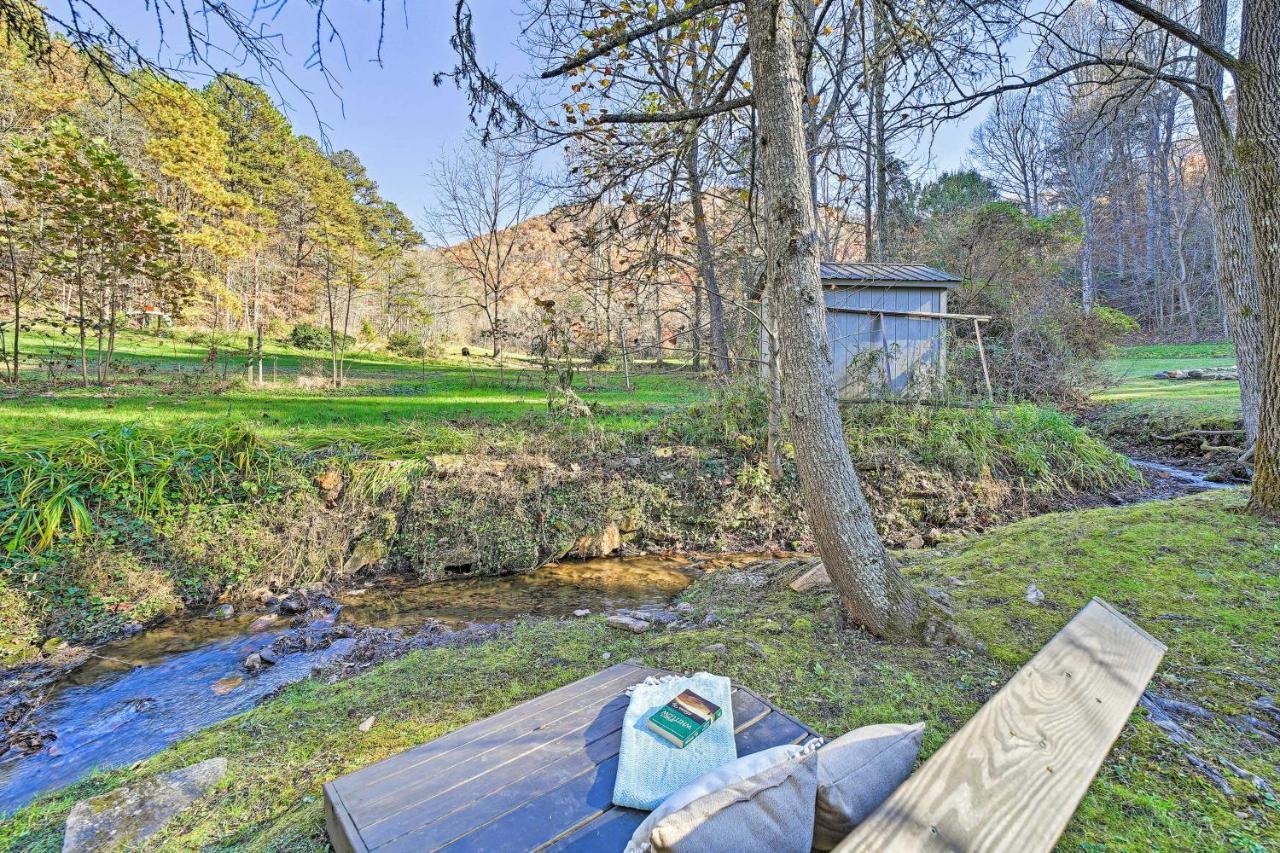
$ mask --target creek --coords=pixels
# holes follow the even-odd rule
[[[221,620],[205,617],[180,617],[135,635],[99,646],[86,660],[45,689],[42,703],[26,716],[21,728],[53,735],[41,748],[27,753],[15,747],[0,756],[0,815],[18,809],[40,793],[75,782],[97,768],[124,766],[147,757],[187,735],[246,710],[274,692],[348,652],[355,640],[339,639],[326,649],[283,654],[276,664],[251,675],[243,666],[246,657],[292,631],[288,617],[274,617],[259,610]],[[689,557],[644,556],[565,562],[514,575],[415,583],[402,579],[380,579],[377,586],[339,594],[338,622],[360,627],[406,628],[410,633],[433,618],[451,627],[508,621],[524,616],[560,617],[585,608],[597,613],[617,608],[664,606],[689,584],[698,569]]]

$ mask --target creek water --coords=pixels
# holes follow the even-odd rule
[[[46,691],[45,700],[24,722],[23,729],[53,733],[57,737],[30,755],[14,749],[0,756],[0,815],[21,807],[39,793],[74,782],[96,768],[122,766],[146,757],[189,734],[252,707],[266,696],[348,651],[354,640],[340,639],[324,650],[283,655],[277,664],[252,675],[243,669],[244,658],[290,631],[289,620],[251,612],[221,621],[209,618],[181,618],[97,648],[92,656]],[[517,575],[451,580],[427,584],[385,579],[363,591],[355,590],[340,595],[339,621],[361,626],[416,629],[429,619],[437,619],[453,627],[507,621],[524,615],[561,617],[583,607],[595,612],[666,604],[690,583],[697,570],[687,557],[645,556],[629,558],[604,558],[555,564]]]
[[[1222,483],[1209,480],[1203,474],[1157,462],[1130,457],[1129,462],[1143,473],[1149,485],[1142,495],[1141,499],[1163,499],[1196,492],[1239,487],[1237,483]]]

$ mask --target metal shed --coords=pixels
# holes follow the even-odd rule
[[[946,372],[946,320],[974,318],[948,314],[948,292],[962,281],[956,276],[923,265],[903,264],[823,262],[820,269],[827,316],[827,335],[841,400],[888,393],[897,396],[930,396],[941,387]]]

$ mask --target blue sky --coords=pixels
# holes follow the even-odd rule
[[[323,120],[328,141],[334,148],[349,148],[358,154],[386,197],[398,203],[410,217],[419,221],[432,200],[427,173],[440,153],[463,143],[470,128],[465,97],[449,82],[433,87],[432,74],[453,67],[455,56],[449,44],[454,0],[388,0],[381,65],[376,62],[379,33],[377,3],[361,0],[327,4],[346,46],[345,64],[338,44],[326,43],[324,52],[338,90],[334,94],[318,69],[306,67],[314,32],[313,7],[302,0],[288,0],[263,23],[272,31],[284,33],[285,64],[293,81],[308,91],[311,99],[283,84],[276,90],[297,130],[316,135]],[[480,56],[503,75],[514,79],[531,71],[529,60],[513,45],[519,34],[521,0],[471,0]],[[121,11],[111,13],[123,32],[147,44],[158,45],[152,0],[108,0]],[[953,169],[962,164],[976,118],[940,132],[933,146],[934,170]],[[50,6],[56,12],[61,0],[51,0]],[[251,77],[256,69],[245,67],[242,72]],[[260,8],[273,0],[257,0]]]

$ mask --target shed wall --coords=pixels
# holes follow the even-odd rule
[[[859,397],[885,388],[884,355],[887,341],[891,393],[897,395],[908,393],[927,395],[941,377],[945,363],[945,320],[933,318],[884,317],[827,312],[827,334],[832,353],[833,366],[841,398]],[[945,313],[946,308],[946,289],[937,287],[890,286],[871,283],[830,288],[824,281],[825,306],[880,311]]]

